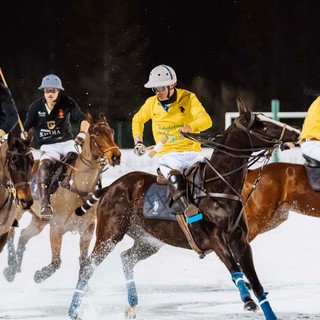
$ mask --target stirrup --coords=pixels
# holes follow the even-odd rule
[[[40,216],[44,219],[50,219],[53,215],[53,210],[51,205],[49,204],[47,204],[40,207]]]

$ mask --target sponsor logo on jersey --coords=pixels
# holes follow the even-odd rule
[[[48,129],[50,129],[51,130],[55,128],[55,121],[47,121],[47,125]]]
[[[64,117],[64,113],[63,109],[59,109],[58,112],[58,117],[59,119],[63,119]]]

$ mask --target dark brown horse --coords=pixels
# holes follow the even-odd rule
[[[120,164],[120,159],[121,153],[114,141],[114,132],[107,122],[105,116],[101,114],[99,119],[96,123],[89,114],[87,118],[90,124],[89,131],[85,139],[82,151],[75,162],[74,169],[71,174],[70,182],[72,181],[70,189],[60,187],[51,195],[51,204],[53,208],[54,214],[50,221],[42,219],[38,214],[39,210],[39,200],[35,201],[35,205],[32,206],[33,213],[31,222],[26,228],[22,230],[20,236],[16,253],[14,248],[12,238],[8,244],[9,254],[9,265],[4,271],[4,275],[8,281],[13,281],[17,272],[21,272],[21,267],[24,251],[29,240],[40,233],[46,225],[50,223],[50,241],[52,254],[51,263],[35,273],[34,280],[39,283],[43,281],[52,275],[61,266],[61,250],[63,235],[68,232],[78,232],[80,235],[80,266],[88,254],[89,246],[94,232],[96,217],[95,210],[90,210],[85,218],[79,218],[74,215],[74,211],[95,188],[102,172],[104,171],[107,165],[114,166]]]
[[[190,229],[203,252],[214,251],[230,272],[232,279],[238,288],[246,309],[255,311],[258,307],[251,297],[243,278],[243,272],[249,281],[265,315],[266,319],[271,320],[276,319],[255,271],[250,245],[247,239],[247,224],[242,212],[241,192],[243,185],[249,159],[253,151],[272,148],[281,141],[296,141],[299,137],[300,131],[271,120],[262,115],[256,115],[247,108],[242,100],[238,99],[238,108],[240,115],[226,131],[223,136],[221,144],[214,144],[216,148],[211,157],[206,163],[204,171],[204,184],[202,190],[205,195],[201,197],[198,206],[205,217],[201,222],[201,233],[194,231],[192,225]],[[81,299],[87,289],[88,282],[96,268],[123,238],[125,233],[134,239],[134,246],[122,254],[123,262],[133,267],[136,262],[152,254],[157,246],[151,239],[153,237],[167,244],[183,248],[190,248],[187,240],[176,221],[149,220],[143,217],[143,210],[144,196],[151,185],[157,178],[153,175],[142,172],[133,172],[123,176],[102,191],[102,196],[97,205],[97,217],[96,240],[94,248],[86,264],[80,268],[78,281],[69,310],[70,318],[80,320],[79,314]],[[128,283],[128,298],[131,308],[138,304],[135,285],[133,279],[133,268],[130,273],[129,268],[125,270]],[[140,246],[147,243],[150,245]]]
[[[272,163],[264,167],[260,180],[252,194],[245,208],[246,215],[248,220],[249,230],[249,241],[252,241],[258,234],[274,229],[287,219],[290,211],[294,211],[306,215],[316,217],[320,217],[320,192],[312,189],[309,184],[307,174],[304,165],[287,163]],[[255,181],[260,173],[260,169],[249,170],[243,189],[243,196],[247,197]]]
[[[34,161],[30,147],[32,139],[32,134],[29,134],[25,141],[19,138],[14,138],[10,132],[8,135],[8,140],[4,142],[0,146],[0,253],[2,250],[7,240],[9,231],[15,219],[19,216],[26,210],[30,208],[33,203],[31,188],[30,189],[31,173]]]

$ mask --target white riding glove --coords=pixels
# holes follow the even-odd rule
[[[78,146],[82,146],[84,142],[85,136],[86,138],[86,133],[84,131],[80,131],[76,137],[74,141],[75,145]]]
[[[146,150],[146,146],[144,145],[142,141],[138,141],[135,146],[134,149],[134,153],[139,156],[143,156],[141,155],[145,154]]]

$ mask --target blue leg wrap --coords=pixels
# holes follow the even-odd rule
[[[263,293],[258,299],[260,306],[265,316],[265,319],[268,320],[276,320],[277,318],[272,309],[267,299],[266,294],[267,293]]]
[[[187,223],[191,224],[198,221],[203,219],[203,214],[201,213],[199,213],[195,215],[190,217],[187,217],[186,220]]]
[[[78,310],[80,306],[81,302],[81,298],[83,297],[85,293],[86,283],[82,281],[81,281],[79,282],[78,283],[76,289],[73,295],[72,301],[69,308],[68,313],[69,317],[72,319],[76,319],[78,315]]]
[[[251,300],[251,296],[248,290],[245,282],[243,278],[243,273],[241,272],[236,272],[232,273],[232,279],[235,284],[238,287],[240,294],[241,299],[244,303],[249,297]]]
[[[130,280],[132,281],[127,282],[127,294],[128,302],[131,307],[138,305],[138,297],[136,287],[134,280]]]

